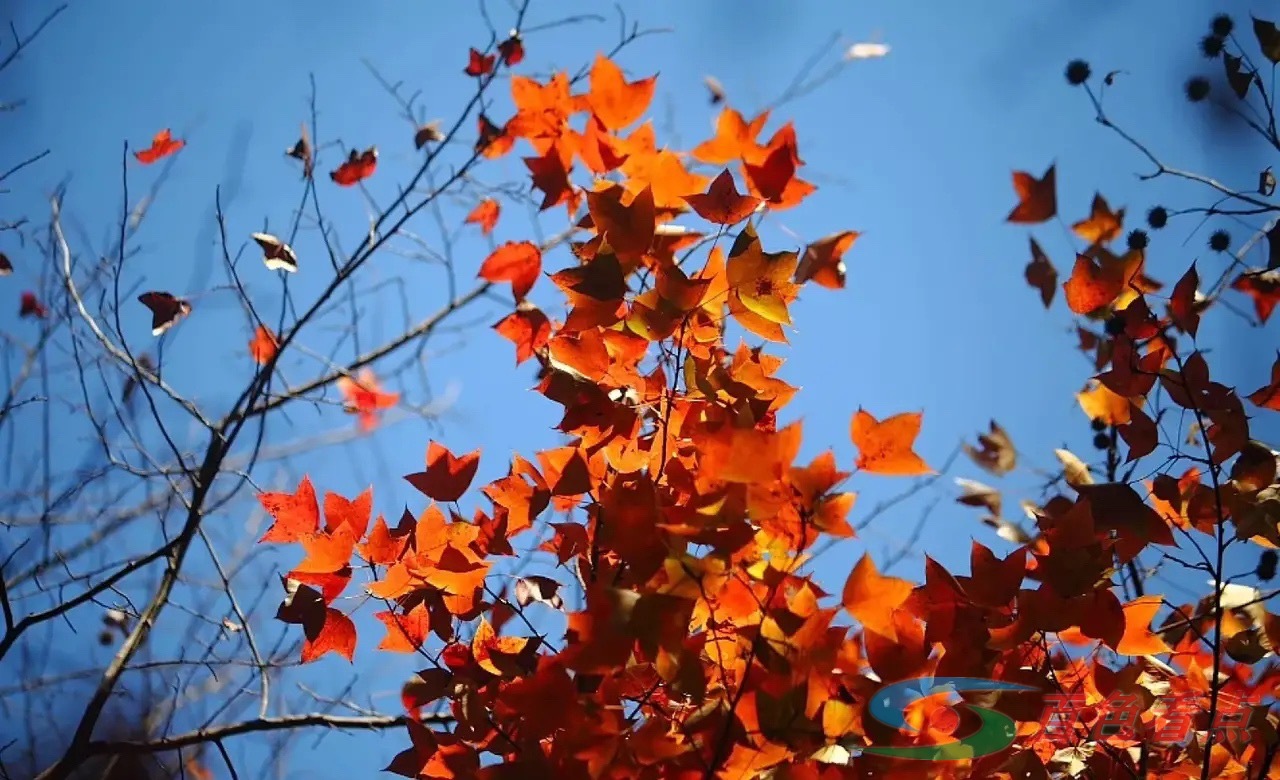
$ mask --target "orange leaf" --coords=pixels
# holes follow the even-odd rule
[[[264,492],[259,495],[259,500],[264,509],[273,519],[273,524],[258,542],[291,543],[317,531],[319,527],[319,512],[317,496],[309,477],[304,475],[294,493],[272,492]]]
[[[726,107],[721,112],[717,119],[715,137],[696,146],[691,153],[696,160],[714,165],[723,165],[743,156],[755,147],[755,140],[768,120],[769,112],[764,112],[749,122],[736,110]]]
[[[713,181],[705,194],[693,194],[684,196],[684,200],[703,218],[715,224],[728,225],[736,224],[750,216],[761,202],[759,198],[738,193],[731,174],[728,170],[723,170]]]
[[[358,415],[362,430],[368,431],[377,425],[378,412],[394,407],[400,399],[400,393],[389,393],[382,390],[372,370],[363,368],[356,379],[344,375],[338,379],[337,386],[345,401],[347,411]]]
[[[1106,200],[1099,194],[1095,194],[1092,204],[1090,217],[1073,224],[1072,229],[1079,236],[1092,245],[1105,244],[1115,240],[1121,232],[1125,208],[1112,212]]]
[[[483,234],[487,235],[491,234],[497,223],[500,215],[500,205],[498,201],[492,198],[484,198],[467,216],[463,223],[478,224]]]
[[[425,642],[430,630],[430,616],[425,602],[420,602],[405,614],[400,614],[390,611],[375,612],[373,616],[386,626],[386,634],[376,649],[390,652],[413,653]]]
[[[477,117],[478,137],[474,148],[488,159],[497,159],[508,153],[514,146],[515,138],[509,133],[506,125],[500,127],[489,120],[486,114],[482,113]]]
[[[1033,224],[1047,221],[1057,214],[1055,171],[1057,166],[1051,164],[1041,179],[1037,179],[1028,173],[1020,171],[1013,172],[1013,185],[1020,201],[1005,219],[1009,222],[1023,224]]]
[[[517,349],[516,364],[520,364],[544,348],[550,339],[551,329],[550,321],[542,311],[526,301],[522,301],[512,313],[493,326],[498,333],[514,343]]]
[[[354,550],[357,537],[351,528],[344,525],[330,532],[326,531],[311,534],[298,540],[306,554],[295,570],[305,574],[326,574],[340,571],[349,564]]]
[[[912,449],[921,427],[922,412],[902,413],[880,421],[860,408],[855,414],[851,423],[851,439],[860,452],[855,465],[860,470],[888,476],[911,476],[932,474],[933,470]]]
[[[275,354],[278,347],[278,342],[271,330],[264,325],[259,325],[255,332],[254,338],[249,342],[248,347],[252,359],[259,364],[267,364]]]
[[[634,82],[627,82],[620,68],[603,55],[598,55],[590,72],[590,87],[588,102],[592,112],[608,130],[617,130],[632,124],[642,116],[652,100],[656,83],[656,76],[638,80]]]
[[[149,147],[134,153],[135,158],[142,164],[149,165],[165,157],[172,155],[184,147],[186,141],[172,138],[170,129],[166,128],[155,134]]]
[[[430,441],[426,458],[426,471],[407,475],[405,479],[417,489],[432,499],[444,502],[457,501],[465,492],[474,478],[479,464],[480,451],[476,450],[459,457],[452,454],[448,449],[434,441]]]
[[[1116,652],[1122,655],[1153,655],[1172,652],[1159,635],[1151,631],[1150,623],[1162,605],[1163,599],[1159,596],[1144,596],[1128,603],[1123,606],[1125,622],[1124,634],[1115,648]]]
[[[915,588],[913,584],[900,578],[882,576],[871,558],[865,552],[845,582],[842,594],[842,606],[866,628],[896,642],[897,634],[893,614],[907,599]]]
[[[527,241],[520,242],[508,242],[494,250],[484,261],[479,269],[478,276],[492,283],[511,282],[515,300],[520,301],[526,297],[541,273],[542,255],[537,246]]]
[[[1077,393],[1076,397],[1084,413],[1092,420],[1101,420],[1109,425],[1116,426],[1127,425],[1131,418],[1131,404],[1128,398],[1118,395],[1096,380],[1090,380],[1087,389]]]
[[[830,289],[841,289],[845,286],[846,274],[846,266],[842,257],[860,236],[859,232],[846,230],[823,237],[807,246],[795,273],[794,280],[799,285],[811,279],[821,286]]]
[[[1111,273],[1086,255],[1078,254],[1071,276],[1063,286],[1069,310],[1077,314],[1087,314],[1110,304],[1121,294],[1125,287],[1126,278],[1116,273]]]

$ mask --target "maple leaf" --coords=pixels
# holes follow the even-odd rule
[[[150,165],[165,157],[172,155],[184,147],[186,143],[185,140],[176,139],[172,137],[170,129],[166,128],[155,134],[148,148],[133,153],[135,157],[142,165]]]
[[[416,605],[405,614],[400,614],[390,611],[374,612],[374,618],[381,621],[386,626],[386,633],[376,649],[402,653],[413,653],[425,642],[430,630],[430,617],[426,604],[423,602]]]
[[[796,137],[793,126],[789,123],[775,133],[767,146],[743,158],[743,166],[750,191],[755,195],[767,201],[773,211],[789,209],[799,204],[803,199],[816,190],[815,186],[797,177],[796,172],[801,162],[798,153]]]
[[[522,37],[518,31],[513,29],[507,38],[498,44],[498,52],[506,66],[514,66],[523,61],[525,54]]]
[[[847,271],[843,256],[860,236],[859,232],[847,230],[825,236],[807,245],[795,272],[794,281],[799,284],[812,280],[821,286],[830,289],[842,289],[845,285]]]
[[[1253,269],[1236,277],[1231,284],[1232,289],[1245,293],[1253,300],[1256,314],[1260,322],[1265,324],[1280,301],[1280,270]]]
[[[318,592],[306,585],[295,582],[286,585],[286,597],[277,611],[276,618],[282,622],[303,626],[304,640],[301,655],[301,663],[310,663],[331,652],[337,653],[352,663],[356,642],[356,629],[351,619],[333,607],[328,607]]]
[[[872,559],[865,552],[850,574],[843,587],[841,602],[845,609],[867,629],[896,642],[898,636],[893,617],[893,612],[903,605],[916,586],[906,580],[881,575]]]
[[[497,224],[500,214],[500,204],[494,198],[485,198],[479,202],[475,208],[468,214],[464,221],[466,223],[479,225],[484,235],[490,235]]]
[[[1056,186],[1055,176],[1056,165],[1051,164],[1041,179],[1037,179],[1027,172],[1017,171],[1013,172],[1013,186],[1020,201],[1006,218],[1007,222],[1023,224],[1033,224],[1047,221],[1057,215]]]
[[[377,168],[378,152],[376,148],[372,146],[362,151],[350,150],[348,157],[338,168],[330,172],[330,179],[340,186],[353,186],[373,175]]]
[[[1129,399],[1114,392],[1097,380],[1090,380],[1085,390],[1077,393],[1076,397],[1084,413],[1092,420],[1099,420],[1111,426],[1127,425],[1131,418],[1131,404]]]
[[[273,492],[266,492],[259,494],[259,501],[263,508],[273,518],[273,524],[258,542],[291,543],[317,531],[319,527],[319,510],[316,492],[309,478],[304,475],[293,493]]]
[[[860,408],[851,419],[851,438],[859,454],[854,466],[860,470],[887,476],[914,476],[934,473],[922,458],[913,451],[914,442],[920,431],[923,413],[915,412],[898,414],[879,422],[869,413]]]
[[[726,106],[717,117],[714,137],[696,146],[691,153],[696,160],[713,165],[724,165],[745,155],[755,148],[755,140],[769,119],[769,111],[763,112],[749,122],[737,111]]]
[[[656,83],[656,77],[650,77],[627,83],[620,68],[603,55],[597,55],[589,76],[590,89],[587,99],[593,114],[607,129],[614,130],[629,126],[642,116],[652,100]]]
[[[967,455],[979,466],[990,473],[1001,476],[1010,472],[1016,467],[1017,459],[1016,449],[1007,433],[995,420],[990,420],[988,433],[979,433],[978,440],[981,450],[976,449],[967,443],[962,444]]]
[[[1277,353],[1277,358],[1271,369],[1271,375],[1269,383],[1253,392],[1248,396],[1251,402],[1260,407],[1280,411],[1280,353]]]
[[[298,259],[292,248],[276,236],[265,233],[253,233],[251,237],[263,251],[263,263],[270,270],[279,270],[294,273],[298,271]]]
[[[1116,652],[1123,655],[1156,655],[1170,652],[1170,649],[1159,635],[1153,632],[1150,627],[1152,619],[1163,605],[1163,598],[1159,596],[1144,596],[1125,604],[1123,608],[1125,626],[1123,634],[1115,648]]]
[[[432,120],[417,127],[414,134],[414,141],[415,149],[420,150],[429,143],[444,141],[446,137],[444,133],[441,129],[441,120]]]
[[[139,301],[152,312],[152,336],[159,336],[192,311],[192,306],[187,300],[177,297],[170,293],[161,291],[153,291],[144,293],[138,297]]]
[[[687,195],[683,198],[701,217],[715,224],[733,225],[749,217],[761,203],[761,199],[748,195],[743,195],[737,192],[731,173],[725,169],[714,179],[706,193]]]
[[[1049,308],[1056,291],[1058,275],[1056,269],[1034,238],[1029,238],[1032,257],[1024,272],[1025,279],[1030,286],[1039,290],[1045,308]]]
[[[456,501],[463,495],[473,479],[478,468],[480,453],[479,449],[460,457],[456,456],[446,448],[435,441],[430,441],[426,457],[426,471],[407,475],[405,479],[417,489],[432,499],[445,502]]]
[[[763,251],[754,227],[748,224],[735,240],[726,265],[726,271],[731,289],[731,297],[741,303],[747,310],[772,323],[789,325],[791,321],[787,308],[789,303],[795,299],[799,288],[792,280],[798,261],[796,252],[767,253]]]
[[[507,126],[497,126],[482,112],[477,119],[478,138],[475,144],[475,149],[488,159],[497,159],[508,153],[514,146],[515,138],[509,131]]]
[[[540,157],[523,157],[525,165],[529,169],[534,187],[544,192],[540,210],[546,210],[562,203],[567,203],[571,212],[576,207],[574,186],[570,182],[568,174],[572,167],[572,156],[567,147],[553,142]]]
[[[1121,234],[1125,209],[1121,208],[1113,213],[1103,195],[1095,194],[1091,207],[1091,213],[1089,217],[1072,225],[1072,230],[1079,236],[1090,244],[1106,244],[1116,239]]]
[[[399,561],[406,549],[412,535],[416,521],[406,508],[397,529],[391,529],[381,515],[376,519],[365,540],[357,545],[358,552],[369,564],[390,565]]]
[[[13,270],[13,266],[11,261],[7,254],[0,252],[0,277],[12,275]]]
[[[337,381],[338,389],[344,399],[346,412],[357,414],[361,429],[367,432],[376,427],[380,411],[392,408],[399,402],[400,394],[383,391],[372,370],[366,367],[360,371],[356,379],[344,374]]]
[[[1121,258],[1108,258],[1104,256],[1100,264],[1087,255],[1078,254],[1071,276],[1063,286],[1068,307],[1075,314],[1089,314],[1114,303],[1118,307],[1126,306],[1138,293],[1132,287],[1140,282],[1144,260],[1142,251],[1134,251]]]
[[[24,291],[20,297],[19,317],[24,318],[33,317],[41,320],[47,316],[47,310],[33,291]]]
[[[469,48],[468,63],[463,72],[468,76],[479,77],[491,73],[496,59],[496,55],[492,54],[485,55],[474,48]]]
[[[249,353],[254,362],[264,366],[275,356],[279,343],[276,337],[266,325],[259,325],[256,329],[253,339],[248,344]]]
[[[551,322],[542,311],[527,301],[521,301],[513,312],[493,326],[496,331],[516,345],[516,365],[520,364],[545,348],[549,341],[551,333]]]
[[[542,254],[536,245],[527,241],[507,242],[493,251],[483,262],[478,272],[478,277],[493,283],[510,282],[515,300],[519,302],[524,300],[541,274]]]
[[[588,193],[586,197],[590,216],[598,235],[620,260],[637,261],[651,248],[654,239],[657,217],[651,189],[647,187],[632,196],[628,202],[624,203],[625,188],[614,185],[604,189]]]
[[[314,159],[313,151],[306,124],[302,122],[299,139],[284,154],[303,163],[303,179],[310,179],[313,173]]]

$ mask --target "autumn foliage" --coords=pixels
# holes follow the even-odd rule
[[[1012,549],[1002,554],[974,541],[969,573],[950,572],[931,558],[913,580],[886,575],[864,554],[831,593],[803,568],[827,539],[851,537],[857,507],[849,479],[930,476],[934,468],[914,447],[924,418],[918,410],[849,408],[854,463],[840,463],[830,451],[798,463],[803,426],[778,422],[797,390],[776,376],[797,296],[805,285],[840,290],[856,232],[844,229],[800,249],[763,242],[755,225],[764,214],[800,206],[818,189],[803,178],[796,128],[723,107],[713,136],[684,152],[662,145],[647,114],[657,78],[631,78],[601,55],[581,90],[562,72],[543,80],[511,75],[511,117],[481,116],[475,149],[489,159],[520,153],[544,210],[564,207],[578,230],[569,253],[552,259],[531,241],[505,242],[479,262],[479,276],[510,297],[512,310],[493,328],[513,346],[514,363],[539,362],[537,391],[554,406],[565,445],[512,458],[505,477],[475,485],[481,452],[432,440],[422,469],[405,477],[423,496],[417,509],[389,523],[370,490],[351,498],[320,490],[304,476],[295,490],[259,496],[275,522],[261,541],[298,547],[278,619],[301,627],[303,662],[370,661],[372,651],[419,654],[423,667],[402,689],[410,720],[405,746],[386,768],[404,777],[1047,777],[1077,763],[1096,777],[1185,776],[1252,777],[1275,757],[1276,726],[1265,707],[1280,681],[1271,650],[1280,639],[1280,618],[1264,609],[1261,591],[1220,610],[1215,599],[1176,605],[1154,593],[1123,596],[1117,580],[1144,553],[1230,537],[1268,549],[1278,546],[1277,453],[1249,437],[1250,416],[1280,409],[1280,359],[1246,395],[1219,383],[1194,342],[1198,324],[1231,289],[1253,295],[1263,321],[1276,303],[1244,270],[1202,293],[1195,262],[1172,285],[1156,281],[1144,247],[1117,248],[1126,214],[1099,194],[1072,230],[1081,244],[1061,271],[1033,237],[1026,278],[1048,308],[1061,296],[1098,371],[1078,397],[1084,423],[1109,436],[1102,467],[1062,448],[1054,495],[1025,507],[1032,529],[1006,519],[998,492],[971,480],[961,502],[982,508]],[[938,675],[1018,682],[1031,690],[986,695],[982,703],[1017,723],[1011,746],[995,754],[931,762],[858,755],[858,747],[945,744],[977,726],[955,696],[932,694],[913,703],[901,730],[868,717],[866,705],[889,683]],[[1011,223],[1035,226],[1059,215],[1053,164],[1041,177],[1017,172]],[[1204,454],[1192,467],[1126,468],[1170,445],[1160,423],[1178,416],[1195,420]],[[968,452],[975,465],[999,477],[1019,468],[1011,437],[994,422]],[[543,526],[551,531],[534,552],[555,562],[559,576],[502,577],[497,570]],[[389,401],[371,373],[342,382],[347,406],[370,428]],[[1174,714],[1160,702],[1171,691],[1200,703],[1188,745],[1154,742]],[[354,589],[373,597],[383,634],[362,637],[337,600]],[[1097,738],[1094,730],[1117,695],[1141,703],[1129,730]],[[1082,707],[1054,739],[1041,719],[1047,703],[1069,692]],[[1205,748],[1210,719],[1227,710],[1227,695],[1249,701],[1244,719]],[[377,153],[354,153],[331,177],[346,186],[373,173]],[[488,233],[502,215],[496,200],[481,200],[466,219]],[[504,54],[470,50],[465,73],[485,78]],[[565,311],[544,311],[527,296],[550,286]],[[563,636],[539,633],[547,611],[566,612]],[[270,331],[259,331],[250,349],[260,362],[275,349]],[[730,328],[752,342],[731,346]]]

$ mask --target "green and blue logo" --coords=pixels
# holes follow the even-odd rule
[[[1016,724],[1009,716],[991,709],[962,702],[954,706],[964,706],[978,716],[981,725],[974,732],[954,742],[943,744],[893,747],[887,746],[868,746],[859,748],[861,753],[923,761],[947,761],[971,759],[1000,752],[1012,745],[1016,737]],[[881,723],[905,731],[919,731],[905,721],[905,707],[926,696],[947,692],[1034,691],[1033,687],[1014,683],[971,677],[934,677],[908,679],[885,686],[868,702],[867,711]]]

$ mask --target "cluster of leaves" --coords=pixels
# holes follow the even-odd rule
[[[802,425],[776,422],[797,390],[776,376],[782,360],[759,347],[726,345],[730,324],[768,342],[784,343],[792,304],[804,283],[843,287],[843,256],[858,234],[844,230],[794,251],[766,251],[753,220],[798,205],[817,189],[797,175],[802,163],[790,123],[759,141],[768,119],[723,108],[713,137],[684,154],[658,145],[652,124],[640,122],[655,92],[655,77],[630,81],[603,55],[591,69],[588,91],[575,95],[569,75],[510,79],[516,113],[502,126],[481,115],[476,149],[495,159],[526,143],[534,153],[524,158],[544,210],[563,205],[586,239],[572,243],[573,261],[548,277],[569,309],[557,322],[527,298],[543,276],[543,252],[533,242],[504,243],[480,265],[482,279],[510,286],[515,309],[494,327],[516,348],[516,362],[540,362],[538,392],[561,407],[566,445],[512,460],[506,475],[474,490],[480,452],[458,455],[432,441],[424,471],[406,477],[429,501],[393,526],[374,514],[372,494],[319,496],[307,477],[294,492],[260,495],[274,522],[262,542],[299,544],[305,557],[287,576],[278,619],[302,626],[304,663],[332,653],[353,659],[356,624],[335,605],[360,569],[366,594],[384,603],[382,651],[418,654],[429,663],[403,690],[411,744],[387,768],[406,777],[503,776],[1046,777],[1074,761],[1096,776],[1185,776],[1187,767],[1213,764],[1216,776],[1235,776],[1274,757],[1275,723],[1262,704],[1244,739],[1157,746],[1144,739],[1167,719],[1156,699],[1169,690],[1201,697],[1205,712],[1195,727],[1203,738],[1223,690],[1272,697],[1280,672],[1252,669],[1280,639],[1280,620],[1251,598],[1226,611],[1215,598],[1178,608],[1156,629],[1159,595],[1121,599],[1114,576],[1152,546],[1174,549],[1179,535],[1225,533],[1269,547],[1277,545],[1277,454],[1250,439],[1244,406],[1233,390],[1211,380],[1204,354],[1179,348],[1217,295],[1200,296],[1194,264],[1157,316],[1147,300],[1162,287],[1145,273],[1145,246],[1112,253],[1124,216],[1100,197],[1074,231],[1087,243],[1063,288],[1070,310],[1104,331],[1083,327],[1100,373],[1079,401],[1089,418],[1129,443],[1128,462],[1156,452],[1160,430],[1149,399],[1159,392],[1205,431],[1205,463],[1179,476],[1159,474],[1140,492],[1119,474],[1113,440],[1105,477],[1064,449],[1062,492],[1028,509],[1037,528],[1018,534],[1000,516],[998,493],[976,489],[963,501],[984,506],[1016,548],[1003,557],[975,541],[967,577],[926,559],[923,585],[881,574],[869,556],[853,565],[839,593],[830,595],[803,571],[824,539],[850,537],[855,493],[842,489],[853,470],[900,477],[932,473],[913,448],[922,415],[854,413],[849,429],[858,460],[845,472],[830,451],[797,465]],[[1031,686],[1031,690],[988,695],[983,702],[1018,723],[1013,747],[989,756],[926,764],[856,753],[863,745],[943,745],[974,725],[947,695],[925,696],[907,708],[907,728],[895,729],[866,714],[866,706],[887,683],[937,675],[990,678]],[[565,517],[536,549],[554,556],[565,577],[521,577],[509,592],[492,570],[550,513]],[[1046,693],[1085,692],[1075,744],[1054,744],[1039,723]],[[1021,199],[1009,221],[1035,224],[1057,216],[1053,168],[1043,179],[1014,175]],[[1099,704],[1118,691],[1140,696],[1145,710],[1133,733],[1094,739]],[[1009,436],[995,424],[972,460],[997,475],[1016,468]],[[1027,276],[1049,306],[1058,287],[1056,268],[1034,241]],[[565,611],[569,590],[581,590],[561,641],[536,632],[537,610]],[[490,230],[501,210],[487,200],[467,220]],[[1275,409],[1280,363],[1253,402]],[[491,58],[473,51],[466,73],[480,77],[494,66]],[[714,178],[694,172],[694,162],[724,168]],[[465,514],[460,501],[481,495],[487,502]],[[585,185],[571,177],[578,164],[591,176]],[[712,226],[700,230],[681,223],[695,216]]]

